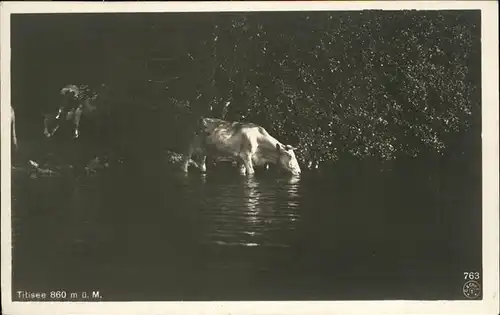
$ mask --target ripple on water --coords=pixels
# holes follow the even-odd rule
[[[289,247],[289,240],[300,218],[299,206],[300,194],[298,182],[292,183],[276,179],[236,178],[238,179],[230,179],[226,182],[221,180],[213,181],[201,190],[199,185],[194,189],[190,188],[187,199],[192,200],[199,198],[198,207],[195,211],[199,214],[202,219],[203,231],[202,235],[203,243],[209,243],[226,246],[237,246],[254,247],[258,246],[275,247]]]

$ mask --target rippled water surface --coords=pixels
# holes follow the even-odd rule
[[[378,172],[332,174],[305,174],[299,178],[290,178],[270,172],[246,177],[230,170],[213,170],[204,176],[193,172],[187,176],[145,166],[132,169],[112,171],[98,176],[77,179],[47,178],[30,179],[13,174],[14,298],[16,290],[51,290],[59,288],[69,291],[99,290],[105,300],[236,300],[443,299],[461,299],[462,270],[480,267],[480,202],[475,184],[458,178],[433,178],[418,171],[404,176]]]

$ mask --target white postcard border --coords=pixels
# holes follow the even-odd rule
[[[498,3],[494,1],[284,1],[270,2],[232,1],[216,2],[5,2],[0,3],[1,22],[0,27],[1,69],[1,178],[2,270],[2,308],[6,314],[143,314],[162,313],[175,314],[184,313],[207,314],[399,314],[498,314],[499,279],[498,272],[499,261],[498,134],[499,85],[498,74]],[[10,14],[15,13],[149,12],[195,12],[218,11],[285,11],[358,10],[363,9],[399,10],[404,9],[432,10],[455,9],[482,9],[482,76],[483,208],[483,301],[331,301],[311,302],[307,301],[281,302],[11,302],[11,228],[10,213],[11,209],[10,164]]]

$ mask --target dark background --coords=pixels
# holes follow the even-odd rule
[[[134,128],[139,139],[148,137],[151,146],[158,145],[180,151],[179,137],[167,136],[185,128],[190,116],[208,115],[235,120],[247,120],[261,124],[286,142],[297,144],[300,161],[320,164],[353,157],[392,160],[397,157],[440,156],[447,153],[478,152],[476,137],[480,129],[480,11],[363,11],[359,12],[330,12],[159,14],[102,14],[12,15],[12,103],[18,114],[19,138],[40,137],[41,115],[57,107],[60,88],[66,84],[87,84],[93,87],[105,82],[111,89],[110,106],[116,109],[114,115],[122,133]]]
[[[15,111],[20,150],[25,157],[36,158],[54,149],[43,142],[43,114],[57,110],[60,89],[67,84],[109,85],[111,93],[108,101],[113,111],[109,123],[114,131],[107,139],[129,163],[124,166],[129,177],[118,185],[115,178],[88,185],[104,185],[112,194],[82,194],[75,200],[60,201],[61,189],[80,185],[19,179],[13,189],[18,200],[47,200],[46,208],[63,209],[81,202],[87,204],[111,202],[113,194],[131,196],[134,189],[126,186],[144,179],[138,170],[161,168],[161,157],[165,149],[181,152],[187,142],[183,132],[201,115],[258,123],[283,142],[298,146],[297,155],[308,179],[301,182],[301,210],[314,209],[292,252],[278,257],[302,257],[306,269],[330,270],[297,282],[294,294],[276,293],[277,298],[308,298],[332,296],[346,299],[399,298],[462,299],[463,271],[481,271],[481,90],[480,11],[362,11],[354,12],[197,13],[139,14],[36,14],[11,15],[12,104]],[[19,289],[45,286],[42,280],[35,284],[38,270],[26,261],[32,248],[45,248],[32,239],[20,237],[28,227],[44,234],[43,229],[57,221],[50,211],[39,217],[32,215],[41,205],[25,201],[13,209],[15,239],[20,238],[14,249],[14,266],[20,265],[13,285]],[[141,198],[113,204],[104,216],[105,224],[94,218],[91,223],[116,229],[125,238],[125,219],[137,220],[126,207],[152,197],[146,193]],[[186,205],[181,197],[202,200],[219,197],[191,189],[182,192],[172,188],[172,200],[166,203],[197,210],[206,206]],[[335,199],[337,207],[351,213],[334,233],[326,222],[339,222],[329,210]],[[305,231],[323,239],[337,238],[337,252],[310,245],[311,239]],[[107,293],[109,299],[134,299],[139,293],[133,290],[121,291],[116,288]],[[262,294],[234,291],[235,299],[273,299],[273,293]],[[57,154],[72,156],[68,151],[84,146],[79,142],[59,144]],[[324,278],[323,287],[313,294],[302,286]],[[83,255],[88,258],[107,254],[114,244]],[[169,216],[146,212],[151,221],[164,222]],[[221,284],[210,298],[227,298]],[[373,289],[386,280],[395,286],[377,292]],[[376,256],[378,268],[368,268],[362,263]],[[327,268],[320,260],[337,262],[343,268]],[[143,298],[162,299],[166,295],[143,293]],[[145,185],[154,191],[159,182],[157,178]],[[357,271],[358,281],[342,277],[343,270],[352,277]],[[375,277],[371,285],[361,285],[368,275]],[[205,293],[193,294],[177,298],[203,298]],[[343,296],[336,284],[351,288]],[[380,239],[379,245],[369,245],[371,238]],[[356,229],[358,215],[366,221]],[[166,184],[176,187],[176,180],[172,178]],[[401,287],[423,288],[405,292]],[[127,259],[124,250],[114,254]],[[128,212],[118,223],[110,222]],[[265,249],[257,257],[267,257]],[[227,203],[244,202],[238,198]],[[163,292],[159,283],[154,289]]]

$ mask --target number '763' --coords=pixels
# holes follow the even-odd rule
[[[479,280],[480,278],[480,273],[478,272],[464,272],[464,279],[467,280]]]

